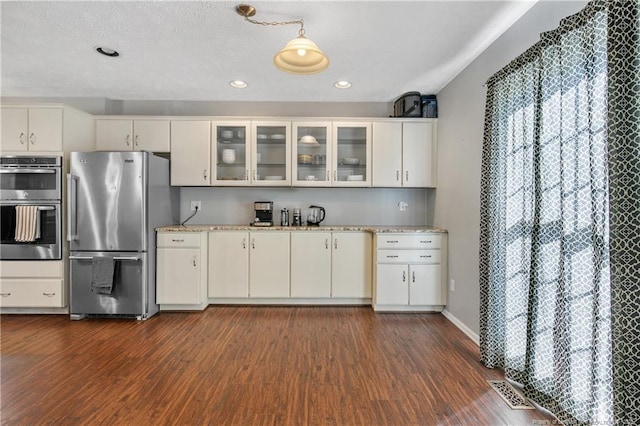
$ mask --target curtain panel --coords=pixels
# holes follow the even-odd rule
[[[640,424],[639,368],[640,344],[640,142],[638,128],[640,121],[640,33],[638,29],[638,0],[608,1],[593,1],[579,13],[563,20],[556,30],[542,34],[541,40],[488,80],[481,184],[480,281],[480,357],[485,366],[504,368],[506,377],[522,384],[525,395],[551,411],[564,423],[605,424]]]

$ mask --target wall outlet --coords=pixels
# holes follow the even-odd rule
[[[191,201],[190,207],[191,209],[191,211],[195,211],[197,207],[198,212],[199,211],[203,210],[202,209],[201,205],[201,201]]]
[[[402,201],[398,203],[399,210],[402,211],[406,211],[407,207],[408,207],[408,203],[403,201]]]
[[[455,279],[451,278],[453,279],[450,279],[450,290],[451,292],[455,292]]]

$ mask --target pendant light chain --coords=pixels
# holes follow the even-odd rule
[[[303,37],[305,33],[304,27],[304,23],[303,19],[288,21],[277,22],[277,21],[268,22],[262,21],[258,21],[245,16],[245,20],[251,23],[264,26],[273,26],[290,25],[299,24],[301,27],[299,31],[299,36]]]

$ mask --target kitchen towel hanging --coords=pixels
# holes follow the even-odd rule
[[[96,294],[109,295],[113,293],[115,270],[115,260],[111,257],[101,257],[97,256],[92,258],[92,274],[91,291]]]
[[[37,206],[30,205],[28,206],[16,206],[16,217],[15,240],[18,242],[32,242],[40,237],[40,220],[38,208]]]

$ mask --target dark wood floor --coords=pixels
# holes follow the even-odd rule
[[[534,410],[511,410],[484,380],[500,378],[500,373],[480,366],[477,346],[440,314],[374,314],[369,307],[210,307],[203,313],[162,313],[143,323],[133,320],[91,319],[71,322],[67,316],[2,315],[1,320],[1,358],[0,417],[2,424],[129,424],[133,425],[180,424],[247,425],[275,424],[384,425],[425,425],[442,424],[521,425],[542,424],[550,416]]]

